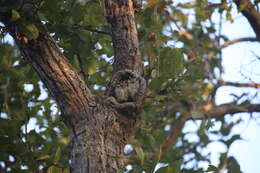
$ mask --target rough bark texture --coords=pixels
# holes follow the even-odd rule
[[[107,19],[111,26],[112,32],[112,38],[114,50],[115,57],[114,66],[114,72],[115,72],[127,69],[135,72],[139,75],[142,75],[143,71],[139,49],[138,44],[137,32],[134,19],[134,13],[133,4],[132,0],[105,0],[106,10],[106,15]]]
[[[17,33],[16,24],[8,21],[6,17],[4,21],[19,48],[23,56],[27,59],[56,101],[61,110],[63,121],[67,124],[71,131],[71,173],[116,173],[123,165],[122,160],[123,148],[127,144],[127,140],[134,130],[138,121],[143,104],[146,82],[142,76],[143,72],[143,67],[139,51],[138,44],[137,33],[134,20],[134,12],[131,0],[106,0],[106,9],[108,22],[111,24],[113,45],[115,54],[114,70],[114,74],[108,88],[106,97],[99,97],[92,94],[85,83],[67,61],[53,39],[46,33],[40,33],[39,38],[29,40],[21,33]]]
[[[139,117],[140,111],[142,108],[144,100],[144,96],[146,88],[146,83],[143,77],[143,66],[138,44],[138,39],[135,21],[134,18],[134,11],[133,4],[132,0],[106,0],[105,3],[106,13],[106,17],[108,22],[111,26],[112,34],[112,39],[115,57],[113,66],[114,70],[113,77],[111,81],[108,86],[107,95],[115,98],[116,104],[118,109],[120,113],[131,118],[134,121],[130,131],[132,131]]]
[[[90,99],[93,97],[90,91],[86,86],[84,82],[63,56],[60,50],[54,41],[50,36],[41,34],[36,40],[32,40],[27,43],[21,41],[15,37],[16,33],[12,33],[16,41],[16,43],[19,47],[22,54],[29,62],[34,69],[40,77],[43,82],[48,89],[51,94],[56,100],[63,114],[66,118],[67,124],[71,120],[78,119],[77,115],[83,110],[91,103]]]
[[[72,172],[79,173],[90,173],[94,172],[101,173],[108,173],[117,172],[123,165],[121,160],[123,149],[127,142],[127,136],[125,133],[125,127],[124,122],[129,121],[126,119],[122,119],[115,110],[105,103],[105,100],[99,99],[101,98],[96,98],[96,103],[84,113],[87,117],[91,117],[90,119],[86,118],[76,124],[75,125],[75,134],[73,139],[71,155],[72,164]]]

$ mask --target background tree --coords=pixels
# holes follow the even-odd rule
[[[152,172],[156,164],[160,162],[169,164],[164,168],[159,169],[160,172],[193,172],[202,172],[199,163],[204,162],[210,163],[209,154],[203,154],[202,149],[212,142],[210,135],[218,135],[220,140],[228,149],[234,141],[240,139],[240,134],[231,134],[231,129],[243,120],[228,122],[224,115],[245,112],[260,112],[260,105],[252,103],[250,99],[246,99],[246,93],[240,97],[235,97],[233,102],[221,105],[215,105],[215,97],[217,89],[224,86],[260,88],[258,83],[234,83],[222,80],[221,49],[240,41],[259,41],[260,15],[258,8],[258,1],[240,0],[212,2],[207,0],[182,1],[176,2],[160,0],[135,1],[129,0],[93,0],[83,1],[65,0],[0,0],[1,37],[0,52],[0,100],[1,106],[0,129],[0,169],[4,172],[103,172],[124,172],[124,165],[129,164],[133,167],[132,172]],[[235,7],[247,18],[256,35],[256,38],[240,38],[236,40],[229,40],[220,32],[222,19],[233,22],[231,11]],[[235,158],[223,153],[220,158],[220,164],[216,166],[209,166],[208,171],[227,170],[231,172],[240,172],[240,168]],[[182,130],[188,120],[197,121],[201,126],[196,132],[198,142],[189,142]],[[130,144],[134,150],[129,153],[123,151],[126,144]],[[208,130],[216,123],[220,124],[220,131]],[[216,22],[211,17],[216,14],[222,18]],[[28,124],[35,124],[35,129],[28,130]]]

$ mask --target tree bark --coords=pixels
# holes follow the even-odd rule
[[[123,104],[115,103],[111,104],[110,97],[100,97],[92,95],[92,94],[78,74],[70,65],[63,56],[53,39],[47,35],[41,35],[35,40],[31,40],[27,43],[24,43],[18,39],[15,39],[23,56],[28,60],[56,101],[61,110],[63,120],[70,129],[71,133],[71,173],[112,173],[117,172],[123,165],[122,160],[123,148],[127,143],[127,139],[130,135],[136,121],[130,117],[126,117],[115,108]]]
[[[27,59],[40,78],[48,89],[48,90],[55,99],[62,112],[63,117],[67,124],[71,121],[75,119],[81,118],[76,116],[85,109],[84,108],[91,104],[91,99],[93,96],[88,88],[84,82],[76,71],[67,61],[54,41],[50,36],[46,34],[42,34],[35,40],[29,40],[28,43],[21,41],[15,32],[10,33],[15,39],[15,41],[18,46],[23,57]]]
[[[106,14],[107,20],[111,26],[112,34],[112,39],[114,51],[114,55],[115,55],[113,67],[115,72],[127,69],[133,71],[135,71],[138,75],[142,75],[143,71],[142,61],[139,50],[137,33],[136,26],[134,18],[134,13],[133,4],[132,0],[106,0],[105,2],[106,10]]]
[[[102,99],[96,98],[97,99],[95,104],[85,112],[86,117],[91,116],[91,120],[86,118],[76,124],[75,125],[75,133],[73,138],[71,154],[72,166],[72,173],[90,173],[94,172],[101,173],[108,173],[117,172],[123,166],[122,157],[124,147],[127,143],[128,134],[125,130],[125,127],[127,127],[126,122],[129,122],[127,118],[123,120],[118,113],[118,112],[105,103]]]
[[[116,172],[123,165],[120,159],[123,149],[127,142],[126,138],[128,137],[124,131],[125,125],[120,123],[119,116],[116,110],[113,109],[110,104],[106,104],[104,100],[93,95],[92,94],[78,74],[70,65],[66,60],[53,40],[47,35],[42,35],[36,40],[31,40],[26,44],[16,40],[17,43],[24,57],[26,57],[57,102],[61,110],[63,120],[71,130],[71,169],[73,173],[87,173],[98,172],[102,173],[111,172]]]
[[[127,140],[134,130],[138,121],[144,100],[144,95],[146,86],[146,82],[142,76],[143,72],[143,67],[139,50],[138,45],[137,33],[134,18],[134,10],[131,0],[106,0],[106,6],[107,18],[112,28],[112,37],[115,56],[113,77],[108,87],[107,96],[101,97],[93,95],[85,83],[80,77],[78,73],[67,61],[59,48],[53,39],[46,33],[41,32],[36,39],[29,39],[21,33],[17,32],[16,23],[12,22],[5,18],[4,22],[9,32],[13,37],[22,54],[29,62],[56,101],[61,111],[63,120],[69,128],[71,132],[71,154],[70,156],[72,173],[116,173],[123,167],[122,156],[124,147],[127,143]]]

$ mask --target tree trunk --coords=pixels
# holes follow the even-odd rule
[[[71,130],[71,142],[72,146],[71,151],[71,167],[73,173],[91,173],[95,172],[99,173],[113,173],[118,171],[123,166],[122,159],[123,149],[126,144],[129,137],[134,129],[136,122],[137,111],[133,107],[132,111],[125,113],[124,110],[131,106],[131,102],[123,103],[119,103],[112,97],[107,96],[105,97],[94,96],[86,86],[84,82],[66,60],[63,56],[53,40],[47,35],[41,35],[36,40],[32,40],[25,44],[17,38],[16,42],[25,58],[26,57],[52,95],[56,100],[61,110],[63,120]]]
[[[113,45],[115,54],[114,71],[112,79],[108,86],[107,92],[107,96],[103,97],[96,96],[92,94],[85,83],[73,67],[67,61],[53,39],[46,33],[41,32],[37,38],[29,40],[21,33],[17,33],[16,24],[5,18],[4,22],[19,48],[24,58],[26,58],[55,99],[61,111],[63,120],[69,128],[71,132],[71,173],[116,173],[123,167],[122,156],[124,147],[127,143],[127,140],[134,130],[138,121],[144,100],[144,95],[146,87],[146,82],[142,76],[143,72],[143,67],[138,46],[137,32],[135,26],[133,5],[131,0],[106,0],[106,17],[111,25]]]
[[[79,122],[75,126],[75,134],[73,138],[73,144],[71,154],[73,173],[91,173],[95,172],[100,173],[116,173],[123,166],[122,157],[123,149],[127,142],[127,138],[129,137],[129,133],[125,130],[128,125],[125,122],[130,123],[132,120],[122,117],[113,109],[102,100],[98,97],[96,104],[86,112],[87,117],[93,115],[95,115],[90,119],[85,119]]]
[[[144,101],[144,95],[146,87],[146,82],[142,77],[143,71],[143,67],[139,50],[137,34],[134,18],[134,13],[132,0],[106,0],[106,17],[111,26],[112,34],[112,38],[115,55],[115,60],[113,65],[114,69],[114,74],[107,91],[107,98],[96,98],[95,105],[86,112],[87,116],[96,115],[90,120],[85,122],[83,121],[76,125],[76,139],[73,140],[72,159],[73,172],[91,172],[114,173],[118,172],[123,165],[122,159],[123,147],[127,144],[127,140],[134,130],[138,121],[140,112]]]

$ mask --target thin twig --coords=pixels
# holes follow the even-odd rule
[[[85,83],[88,79],[89,75],[85,73],[82,58],[81,60],[82,57],[78,54],[76,55],[81,71],[80,72],[83,76]]]
[[[74,25],[74,27],[82,30],[86,30],[92,32],[99,33],[100,34],[111,35],[111,33],[110,32],[102,31],[95,29],[85,26],[78,25]]]
[[[212,3],[207,5],[206,9],[216,9],[214,8],[225,9],[223,8],[227,7],[228,3],[224,2],[220,3]]]
[[[238,105],[234,104],[230,103],[232,104],[225,104],[213,107],[213,108],[207,111],[203,112],[204,115],[209,115],[209,117],[213,118],[217,118],[222,117],[227,114],[232,114],[245,112],[249,113],[256,112],[260,112],[260,104],[254,104]]]
[[[256,89],[260,88],[260,84],[254,83],[241,83],[231,82],[220,80],[218,83],[219,86],[227,86],[242,87],[247,87],[258,88]]]
[[[240,42],[247,42],[248,41],[253,42],[260,41],[260,40],[255,37],[247,37],[243,38],[240,38],[228,41],[219,47],[221,49],[225,48],[233,44]]]

